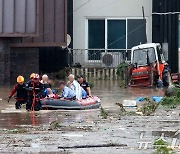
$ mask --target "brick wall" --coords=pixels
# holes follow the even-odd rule
[[[39,73],[39,49],[37,48],[11,48],[10,55],[10,62],[11,60],[10,67],[11,71],[10,72],[11,76],[10,81],[11,84],[14,84],[18,75],[22,75],[24,76],[26,81],[30,80],[29,79],[29,76],[32,72]]]
[[[9,43],[9,39],[5,38],[0,38],[0,85],[8,85],[10,82],[10,52]]]

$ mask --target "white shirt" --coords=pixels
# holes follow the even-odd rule
[[[80,100],[81,98],[82,100],[82,92],[80,84],[75,80],[72,82],[71,88],[75,93],[76,94],[76,98]]]

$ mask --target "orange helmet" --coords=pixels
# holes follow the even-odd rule
[[[35,74],[36,73],[33,73],[30,75],[30,79],[33,79]]]
[[[33,78],[35,79],[39,79],[40,78],[39,74],[35,74]]]
[[[18,76],[17,78],[17,82],[20,83],[24,82],[24,77],[22,76]]]

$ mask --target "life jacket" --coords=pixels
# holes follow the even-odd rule
[[[9,95],[10,99],[16,92],[16,94],[15,98],[18,100],[25,100],[27,97],[27,92],[25,88],[25,84],[23,83],[22,85],[18,84],[16,84],[11,92],[10,97]]]

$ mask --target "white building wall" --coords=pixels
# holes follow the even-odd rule
[[[73,42],[73,48],[76,49],[86,49],[87,47],[87,30],[86,26],[88,17],[89,18],[142,18],[143,20],[143,15],[142,6],[144,7],[145,15],[145,16],[147,20],[147,38],[149,43],[152,42],[152,14],[151,16],[152,10],[152,0],[74,0],[73,13]]]

